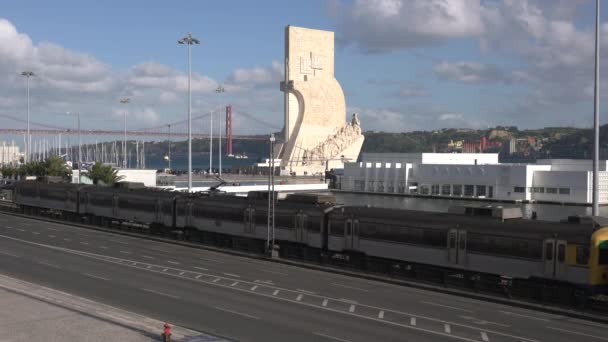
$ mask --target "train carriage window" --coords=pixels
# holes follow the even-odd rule
[[[604,240],[599,243],[598,247],[599,249],[598,262],[600,265],[604,265],[608,264],[608,240]]]
[[[548,262],[549,261],[553,260],[553,253],[554,255],[553,248],[553,244],[552,242],[548,242],[544,245],[546,246],[545,251],[545,258]]]
[[[585,265],[588,264],[589,254],[589,248],[585,246],[577,246],[576,253],[576,263],[581,265]]]
[[[563,244],[559,244],[558,247],[557,256],[558,262],[563,263],[565,260],[565,254],[566,246]]]
[[[462,235],[460,240],[459,241],[459,249],[463,250],[466,249],[466,240],[465,235]]]
[[[450,232],[449,241],[449,248],[456,248],[456,238],[455,234],[451,233]]]

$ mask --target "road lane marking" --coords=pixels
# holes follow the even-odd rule
[[[66,238],[65,238],[62,240],[69,242],[73,240]]]
[[[379,310],[378,317],[379,319],[383,319],[384,317],[384,312],[382,309],[380,312]]]
[[[154,257],[145,255],[142,255],[143,258],[150,259],[156,259]]]
[[[608,338],[594,335],[584,333],[570,330],[558,328],[556,327],[547,326],[548,329],[550,329],[568,333],[576,335],[584,336],[593,338],[601,340],[605,340],[608,341]]]
[[[364,292],[369,292],[369,290],[361,288],[355,287],[348,285],[346,285],[338,283],[331,283],[330,285],[346,288],[347,288]]]
[[[179,297],[174,295],[161,292],[150,289],[142,288],[142,290],[159,295],[169,297],[175,299],[179,299]]]
[[[80,244],[84,245],[88,245],[90,244],[86,242],[82,242],[81,240]]]
[[[59,231],[59,230],[54,228],[46,227],[48,230]]]
[[[5,228],[11,229],[14,227],[10,226],[5,226]]]
[[[351,313],[355,312],[355,310],[356,306],[353,304],[351,304],[349,309],[349,313],[350,311]]]
[[[313,332],[313,334],[318,336],[333,340],[344,342],[351,342],[353,341],[349,340],[333,336],[324,334],[323,333]]]
[[[302,289],[296,289],[296,291],[302,292],[304,293],[311,294],[313,295],[317,293],[315,292]]]
[[[100,246],[101,249],[108,249],[108,247],[106,246]]]
[[[183,271],[178,274],[181,276],[185,274],[186,273]]]
[[[214,262],[221,263],[225,263],[224,261],[215,259],[207,258],[199,258],[200,260]]]
[[[224,273],[222,274],[229,277],[240,278],[240,276],[232,273]]]
[[[431,302],[425,301],[421,301],[421,303],[436,306],[448,308],[455,310],[472,313],[474,311],[466,309],[452,306],[442,304]]]
[[[358,304],[358,302],[353,300],[343,298],[339,298],[341,299],[337,299],[340,301],[351,304]]]
[[[467,320],[471,320],[473,323],[483,325],[489,324],[496,325],[504,327],[510,327],[510,325],[500,323],[489,321],[488,321],[478,318],[470,316],[460,315],[458,316],[460,317]]]
[[[481,333],[480,331],[482,341],[487,342],[489,342],[489,339],[487,333],[482,331]]]
[[[51,238],[55,238],[57,236],[53,235],[47,235]]]
[[[111,239],[107,239],[107,241],[115,242],[116,243],[128,245],[129,243],[117,240]]]
[[[264,272],[269,273],[281,275],[288,276],[288,274],[286,273],[272,270],[264,269],[260,269],[258,270]]]
[[[164,267],[163,272],[165,272],[169,269],[165,268]]]
[[[411,317],[410,320],[410,325],[415,326],[416,326],[416,317]]]
[[[26,231],[23,229],[18,229],[19,231],[24,232]]]
[[[193,268],[204,271],[208,271],[208,269],[206,268],[194,266]]]
[[[273,296],[279,295],[277,294],[281,291],[280,290],[276,290],[273,292]]]
[[[92,278],[99,279],[107,281],[111,280],[110,279],[95,275],[87,273],[81,273],[84,275]]]
[[[154,266],[150,265],[146,267],[148,268],[149,269],[150,269]]]
[[[448,324],[444,324],[444,332],[448,334],[451,334],[451,326]]]
[[[328,303],[328,299],[324,299],[322,303],[322,306],[325,307],[326,307]]]
[[[61,269],[61,267],[57,265],[53,264],[43,261],[37,261],[37,263],[51,267]]]
[[[235,282],[233,283],[229,286],[233,287],[237,285],[238,283],[239,285],[239,282]]]
[[[251,291],[255,291],[258,287],[257,285],[253,285],[255,286],[251,287]]]
[[[235,311],[220,307],[216,306],[214,308],[221,311],[228,312],[233,314],[238,315],[249,318],[259,320],[260,318],[256,316],[251,315]]]
[[[20,256],[6,252],[0,251],[0,255],[1,254],[14,257],[19,258],[20,258]]]
[[[301,301],[303,296],[302,294],[299,294],[296,299],[296,301]]]
[[[123,250],[119,251],[120,253],[125,254],[131,254],[131,252],[127,251],[121,251]]]
[[[179,262],[171,261],[167,261],[167,263],[174,264],[181,264]]]
[[[221,279],[222,278],[217,278],[212,281],[215,283],[216,283],[220,281]]]
[[[507,311],[498,311],[501,313],[508,315],[518,316],[526,318],[538,320],[548,322],[551,320],[543,318],[533,316],[516,313]]]
[[[38,232],[32,232],[32,234],[36,235],[40,235],[40,233]]]
[[[103,261],[133,267],[133,265],[124,264],[122,261],[134,262],[128,260],[87,252],[30,241],[0,234],[0,238],[16,241],[31,245],[40,246],[50,249]],[[434,330],[411,326],[396,322],[387,320],[381,320],[374,317],[355,313],[349,313],[343,310],[327,307],[322,309],[340,314],[344,314],[359,318],[383,323],[387,325],[397,326],[441,336],[448,337],[464,341],[479,342],[479,340],[454,335],[450,335]],[[419,318],[436,322],[449,323],[455,326],[462,327],[479,331],[479,327],[460,323],[446,321],[436,318],[404,312],[383,308],[385,311]],[[314,308],[320,308],[319,306],[311,303],[303,302],[298,302],[289,298],[272,296],[261,292],[255,292],[256,295],[265,297],[274,298],[278,300],[299,304]],[[508,334],[504,332],[487,329],[483,329],[488,333],[508,337],[522,341],[533,342],[539,341],[530,338]],[[247,289],[243,289],[238,287],[232,287],[236,291],[240,291],[250,293]],[[378,307],[367,305],[365,307],[373,309],[382,309]],[[220,283],[215,285],[228,288],[230,286]],[[178,277],[176,274],[168,273],[163,273],[172,276]],[[154,270],[147,271],[152,272],[161,273],[160,271]],[[189,279],[194,280],[190,278],[179,277],[182,279]],[[139,266],[138,270],[145,270]],[[162,266],[155,265],[161,268]]]
[[[200,274],[195,277],[196,279],[200,279],[202,276],[202,274]]]

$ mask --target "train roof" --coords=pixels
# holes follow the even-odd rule
[[[356,216],[360,221],[364,221],[368,218],[378,223],[389,221],[400,223],[405,226],[446,230],[451,229],[465,229],[471,233],[494,233],[498,235],[527,238],[537,238],[542,239],[556,236],[572,241],[588,241],[595,228],[593,224],[575,223],[568,223],[525,219],[521,218],[506,220],[482,216],[469,216],[450,213],[421,211],[415,210],[354,206],[347,206],[339,209],[343,214]]]

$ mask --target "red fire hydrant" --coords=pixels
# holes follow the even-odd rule
[[[165,323],[164,326],[164,332],[161,336],[164,342],[170,342],[171,340],[171,326],[167,323]]]

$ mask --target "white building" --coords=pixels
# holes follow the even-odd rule
[[[344,175],[339,177],[338,185],[341,190],[348,191],[457,198],[472,198],[508,201],[538,201],[562,203],[590,204],[592,200],[592,168],[590,160],[540,160],[535,164],[498,164],[498,154],[453,154],[431,153],[407,153],[367,154],[363,153],[361,162],[345,164]],[[600,203],[608,204],[608,182],[607,161],[601,161],[600,170]]]
[[[14,141],[11,142],[11,144],[7,144],[4,140],[0,144],[0,165],[13,164],[18,164],[20,161],[21,155],[19,150],[19,146],[15,145]]]

